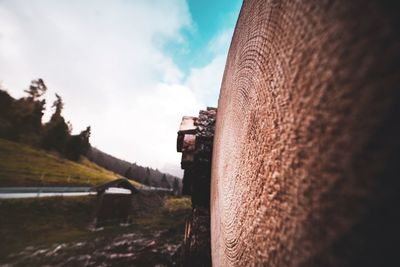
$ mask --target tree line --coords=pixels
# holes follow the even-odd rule
[[[9,95],[7,91],[0,87],[0,137],[10,140],[27,144],[50,151],[54,151],[65,158],[76,161],[80,159],[81,155],[86,155],[90,147],[89,139],[91,132],[90,126],[76,135],[72,135],[72,127],[71,123],[66,121],[62,115],[64,104],[61,96],[56,93],[56,99],[52,104],[50,108],[54,110],[49,121],[45,123],[41,122],[46,108],[46,100],[44,99],[47,89],[45,82],[42,79],[32,80],[28,89],[24,91],[26,96],[16,99]]]
[[[180,192],[181,184],[181,179],[169,174],[164,173],[156,169],[141,166],[135,163],[131,163],[127,161],[119,159],[104,152],[94,147],[90,147],[90,148],[87,154],[88,159],[100,166],[114,172],[119,174],[129,179],[135,180],[141,183],[149,186],[160,187],[176,190],[178,192]]]

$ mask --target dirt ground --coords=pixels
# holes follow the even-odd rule
[[[152,193],[135,195],[130,225],[116,225],[94,230],[89,228],[94,205],[94,197],[9,200],[0,202],[0,231],[4,238],[0,242],[0,266],[4,267],[19,266],[180,266],[180,249],[183,236],[185,219],[190,213],[190,200]]]

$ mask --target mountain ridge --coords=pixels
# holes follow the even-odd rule
[[[98,165],[110,171],[114,172],[131,180],[150,186],[169,188],[174,188],[174,183],[178,183],[181,188],[181,179],[178,177],[161,171],[150,167],[143,166],[120,159],[101,150],[95,147],[91,146],[88,151],[87,156],[88,159]],[[167,179],[168,184],[164,183]]]

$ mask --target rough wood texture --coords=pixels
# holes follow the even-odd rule
[[[211,218],[212,262],[216,266],[395,266],[397,249],[400,243],[398,211],[399,195],[400,108],[399,35],[398,4],[394,1],[284,1],[246,0],[243,4],[228,56],[219,101],[213,159],[211,194]]]
[[[215,121],[217,112],[216,108],[207,107],[207,110],[200,110],[198,117],[193,117],[183,116],[177,139],[177,151],[182,153],[181,167],[185,170],[183,180],[183,188],[182,193],[190,195],[193,209],[190,217],[186,222],[183,253],[183,266],[200,266],[202,267],[211,266],[210,224],[210,193],[211,163],[214,133],[215,131]]]

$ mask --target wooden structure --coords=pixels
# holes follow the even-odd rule
[[[183,180],[183,194],[191,196],[193,210],[191,216],[186,224],[184,243],[184,259],[183,261],[185,266],[207,266],[211,265],[210,228],[210,214],[209,210],[210,200],[210,187],[212,151],[217,109],[208,107],[206,110],[201,110],[198,117],[191,117],[187,116],[183,117],[178,134],[177,143],[177,151],[182,153],[181,167],[185,170]]]
[[[91,191],[97,191],[97,204],[95,212],[95,216],[93,224],[94,228],[103,227],[103,226],[119,224],[125,224],[129,223],[129,216],[132,211],[132,195],[140,192],[126,179],[118,179],[92,188]]]

